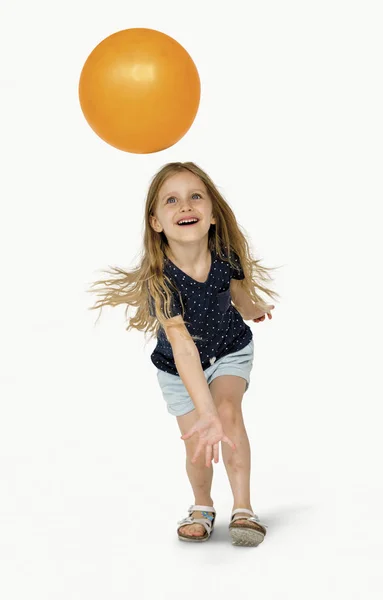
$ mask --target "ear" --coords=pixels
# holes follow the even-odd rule
[[[152,227],[156,232],[160,233],[163,229],[157,218],[154,216],[150,215],[149,219]]]

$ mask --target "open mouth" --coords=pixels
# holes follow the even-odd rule
[[[184,227],[189,227],[199,222],[199,219],[186,219],[179,222],[178,225]]]

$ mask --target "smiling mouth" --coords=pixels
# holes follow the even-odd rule
[[[198,221],[194,221],[189,223],[177,223],[178,226],[183,227],[190,227],[197,224],[198,222],[199,224],[199,220],[196,220]]]

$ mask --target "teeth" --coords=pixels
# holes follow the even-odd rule
[[[189,220],[183,220],[177,223],[179,224],[179,225],[183,223],[194,223],[198,221],[197,219],[191,219]]]

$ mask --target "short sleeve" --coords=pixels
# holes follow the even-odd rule
[[[230,255],[232,260],[236,266],[236,268],[233,268],[230,264],[230,278],[233,279],[242,280],[245,278],[241,263],[240,262],[238,255],[233,251],[232,250]]]
[[[172,296],[171,297],[170,313],[173,318],[178,315],[182,315],[182,308],[178,293],[172,289],[168,288]],[[149,294],[149,312],[150,316],[154,317],[156,316],[155,309],[154,301],[153,297]],[[164,303],[162,303],[162,311],[164,307]]]

